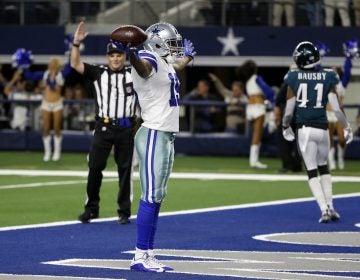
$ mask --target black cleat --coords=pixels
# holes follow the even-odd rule
[[[79,215],[78,220],[82,222],[83,223],[89,223],[91,219],[95,219],[99,217],[99,213],[97,212],[92,212],[88,210],[85,210],[85,212]]]
[[[118,219],[118,223],[121,224],[130,224],[130,221],[128,217],[124,215],[120,215]]]

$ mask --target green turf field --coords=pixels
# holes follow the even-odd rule
[[[4,226],[21,225],[47,222],[76,220],[78,214],[82,211],[85,198],[86,177],[50,176],[40,176],[0,175],[0,195],[2,203],[0,205],[0,227]],[[297,182],[277,181],[213,180],[171,179],[168,188],[168,195],[161,211],[170,211],[229,205],[277,200],[292,198],[312,197],[306,181]],[[246,173],[276,174],[281,162],[277,159],[264,158],[263,162],[269,165],[267,171],[248,168],[248,158],[230,157],[199,157],[179,156],[175,158],[174,172]],[[9,151],[0,153],[0,169],[53,170],[72,170],[87,171],[86,154],[80,153],[64,153],[60,161],[43,163],[41,152],[20,152]],[[116,203],[117,183],[116,178],[106,178],[101,189],[101,200],[100,217],[115,217],[117,207]],[[332,175],[351,176],[360,176],[360,166],[358,161],[347,161],[345,171],[334,171]],[[334,194],[360,192],[359,183],[342,183],[334,183]],[[134,184],[134,202],[132,208],[132,214],[136,214],[140,191],[139,180],[135,179]],[[115,171],[115,162],[109,157],[107,171]]]

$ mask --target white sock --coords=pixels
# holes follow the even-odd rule
[[[61,150],[62,136],[55,136],[54,139],[54,152],[52,160],[56,161],[60,159],[61,154]]]
[[[325,197],[326,203],[329,207],[331,209],[333,209],[332,184],[331,175],[329,174],[324,174],[326,175],[321,175],[320,178],[321,187]]]
[[[135,256],[135,260],[142,258],[145,253],[147,253],[147,250],[143,250],[138,248],[136,248]]]
[[[259,150],[260,146],[258,145],[253,144],[252,146],[251,144],[250,151],[250,156],[249,160],[250,166],[254,166],[258,161],[259,155]]]
[[[338,143],[337,147],[337,151],[338,165],[339,169],[342,170],[344,169],[344,148],[340,145]]]
[[[309,185],[314,197],[316,200],[321,211],[322,212],[326,211],[327,207],[327,203],[321,186],[320,181],[318,177],[316,177],[309,179],[308,182]]]
[[[45,161],[49,161],[51,156],[51,139],[50,135],[46,136],[43,136],[44,155],[43,160]]]
[[[155,255],[155,253],[153,249],[149,249],[148,251],[147,249],[147,252],[150,257],[154,257]]]
[[[332,170],[336,169],[335,154],[335,147],[331,147],[329,151],[328,159],[329,165],[330,170]]]

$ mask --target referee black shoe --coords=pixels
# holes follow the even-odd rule
[[[79,215],[78,220],[82,222],[83,223],[89,223],[91,219],[95,219],[99,217],[99,213],[97,212],[93,212],[89,210],[85,210],[85,212]]]
[[[130,221],[128,217],[124,215],[119,215],[118,222],[120,224],[130,224]]]

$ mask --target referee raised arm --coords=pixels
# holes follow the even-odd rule
[[[103,177],[102,172],[105,169],[107,160],[113,146],[114,146],[114,157],[118,168],[119,184],[118,202],[119,210],[118,208],[119,223],[124,224],[130,223],[129,219],[131,212],[131,175],[133,151],[134,144],[133,129],[135,113],[136,99],[129,67],[124,67],[126,54],[110,42],[107,46],[107,66],[99,66],[83,63],[80,58],[79,45],[87,35],[84,28],[84,23],[80,22],[74,35],[73,46],[71,52],[71,66],[78,72],[93,82],[96,92],[96,119],[95,132],[89,155],[89,170],[87,184],[87,198],[85,206],[85,211],[78,217],[81,222],[86,223],[99,216],[100,189]]]

